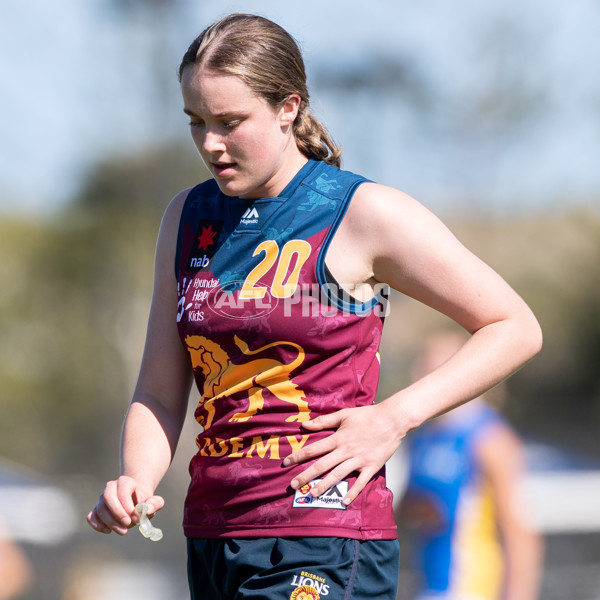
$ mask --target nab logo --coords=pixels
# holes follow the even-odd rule
[[[210,264],[210,260],[206,254],[202,257],[194,257],[190,258],[190,263],[189,265],[190,269],[199,269],[206,268]]]
[[[223,221],[209,220],[201,220],[198,224],[195,237],[192,244],[187,264],[187,270],[192,271],[204,270],[209,267],[212,258],[216,252],[218,240],[223,226]]]
[[[252,207],[247,209],[243,215],[240,222],[245,225],[250,224],[258,224],[259,214],[256,207]]]

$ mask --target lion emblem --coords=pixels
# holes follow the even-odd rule
[[[296,588],[292,593],[289,600],[320,600],[320,596],[316,589],[309,585],[303,585]]]
[[[198,417],[198,421],[206,429],[211,426],[215,413],[214,402],[220,398],[247,390],[248,405],[245,411],[234,414],[229,421],[246,422],[264,408],[263,390],[267,389],[275,396],[281,400],[294,404],[297,408],[296,414],[291,415],[285,420],[302,422],[310,419],[310,411],[303,391],[290,380],[290,373],[303,362],[305,355],[302,347],[292,342],[280,341],[271,343],[255,350],[250,350],[247,344],[235,334],[234,342],[246,356],[253,356],[274,347],[283,345],[293,347],[297,352],[296,358],[287,364],[272,358],[255,358],[239,364],[233,363],[225,350],[219,345],[203,336],[192,335],[185,338],[194,369],[200,369],[205,376],[204,389],[198,406],[206,411],[206,417]]]

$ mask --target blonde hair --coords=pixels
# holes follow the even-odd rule
[[[192,42],[185,54],[179,67],[179,81],[181,82],[184,70],[191,65],[203,65],[213,71],[238,77],[247,84],[254,93],[263,98],[275,109],[279,108],[291,94],[298,94],[301,99],[298,114],[293,124],[293,129],[297,147],[304,155],[340,167],[342,149],[335,144],[325,128],[310,112],[305,67],[301,52],[295,40],[280,26],[264,17],[248,14],[231,14],[209,26]]]

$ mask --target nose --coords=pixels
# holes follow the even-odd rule
[[[209,128],[207,128],[204,133],[202,141],[202,148],[205,152],[209,153],[213,153],[224,152],[226,148],[223,138],[219,133]]]

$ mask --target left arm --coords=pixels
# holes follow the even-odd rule
[[[328,252],[327,261],[337,280],[355,284],[385,282],[395,289],[445,314],[472,334],[458,352],[437,369],[376,405],[347,409],[302,423],[308,430],[336,429],[333,434],[287,457],[283,465],[295,464],[318,457],[317,461],[291,482],[295,489],[318,477],[324,478],[310,493],[317,496],[354,471],[360,474],[344,500],[348,505],[397,449],[406,433],[428,420],[478,396],[513,373],[538,352],[541,346],[541,333],[537,320],[527,305],[497,273],[466,249],[432,213],[413,199],[395,189],[368,183],[359,187]]]

